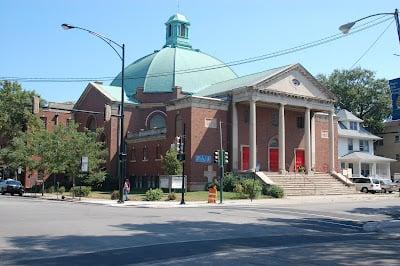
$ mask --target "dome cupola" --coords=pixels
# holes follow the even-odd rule
[[[188,20],[187,20],[185,16],[177,13],[169,18],[167,22],[165,23],[166,27],[166,42],[164,46],[165,47],[186,47],[191,48],[191,46],[189,42],[189,28],[190,24]]]

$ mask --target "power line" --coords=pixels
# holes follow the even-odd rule
[[[206,71],[233,66],[245,64],[277,57],[293,53],[318,46],[331,42],[368,29],[383,23],[393,18],[382,19],[382,17],[378,17],[378,18],[363,24],[357,27],[351,32],[345,35],[340,33],[328,36],[318,40],[310,42],[290,48],[280,50],[255,57],[251,57],[226,63],[219,64],[202,67],[180,70],[174,72],[177,74],[186,74],[195,72]],[[102,77],[80,78],[75,78],[71,77],[65,78],[37,78],[15,77],[0,77],[0,80],[27,82],[87,82],[95,80],[100,81],[110,81],[116,79],[115,77]],[[148,78],[152,78],[171,75],[175,73],[172,72],[162,72],[151,75],[143,76],[126,76],[124,80],[130,80]]]
[[[394,21],[391,21],[388,25],[384,30],[376,39],[367,49],[356,61],[350,68],[351,69],[353,69],[354,66],[369,52],[378,41],[384,34],[387,31]]]

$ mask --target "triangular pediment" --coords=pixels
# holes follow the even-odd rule
[[[281,72],[277,73],[271,77],[264,80],[254,86],[258,89],[271,91],[273,92],[291,95],[295,95],[308,98],[312,98],[324,100],[335,100],[336,98],[333,93],[332,93],[326,88],[317,80],[303,67],[299,63],[288,68]]]

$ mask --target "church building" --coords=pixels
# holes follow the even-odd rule
[[[190,23],[181,13],[170,17],[165,24],[165,43],[162,48],[137,60],[125,68],[125,127],[127,154],[126,173],[135,187],[156,187],[159,176],[163,174],[161,163],[162,157],[175,141],[175,137],[182,135],[185,129],[186,141],[185,152],[186,156],[185,167],[189,190],[204,190],[205,186],[218,172],[217,165],[213,163],[213,153],[221,147],[229,153],[228,171],[265,173],[263,176],[287,176],[301,171],[311,178],[315,175],[324,174],[324,178],[334,179],[339,169],[337,143],[337,121],[334,111],[335,96],[321,84],[300,64],[287,65],[240,77],[226,64],[212,56],[192,47],[190,40]],[[80,109],[103,112],[105,104],[111,105],[113,114],[117,114],[120,101],[121,72],[108,86],[98,82],[90,82],[75,105],[75,109]],[[74,118],[81,126],[89,129],[104,128],[103,139],[109,151],[107,166],[109,173],[117,177],[118,141],[118,117],[112,117],[110,121],[104,123],[103,116],[84,113],[75,113]],[[220,141],[220,127],[222,134],[222,145]]]

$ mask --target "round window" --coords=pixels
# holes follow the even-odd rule
[[[300,81],[296,79],[292,79],[292,81],[293,85],[298,86],[300,85]]]

